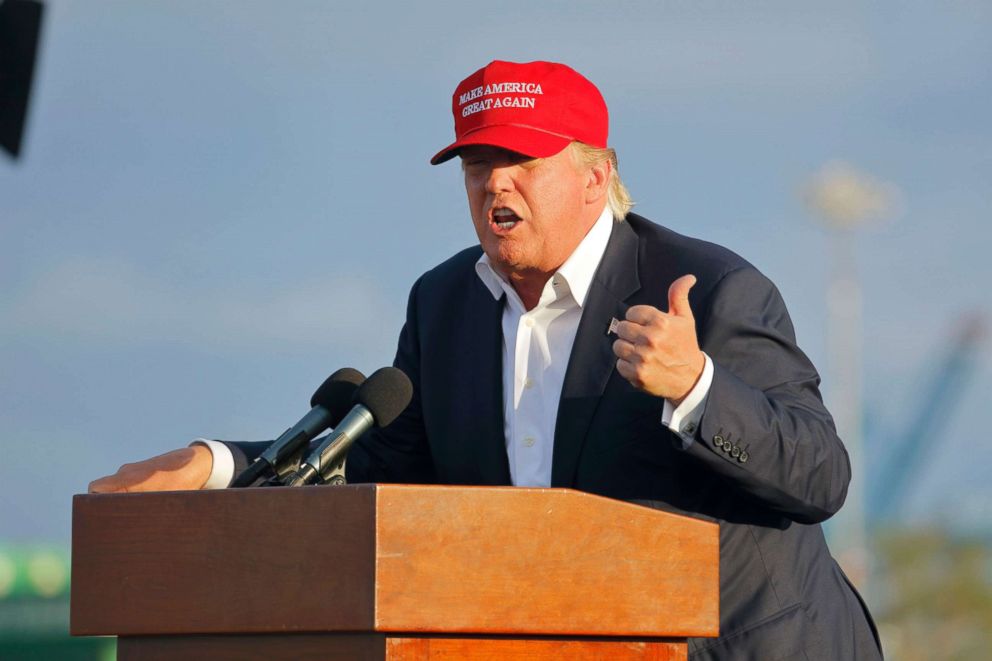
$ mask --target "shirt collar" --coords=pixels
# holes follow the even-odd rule
[[[582,307],[591,285],[592,280],[606,250],[614,221],[611,210],[606,206],[596,222],[573,252],[555,273],[564,280],[577,304]],[[475,268],[477,275],[497,301],[505,292],[508,296],[516,294],[509,283],[493,268],[487,255],[484,252],[477,262]]]

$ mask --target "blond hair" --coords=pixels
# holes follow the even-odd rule
[[[607,204],[616,221],[622,221],[634,204],[629,192],[619,177],[617,156],[615,150],[611,148],[597,148],[578,141],[573,141],[570,146],[573,157],[579,166],[590,167],[605,161],[609,161],[611,165],[610,180],[608,186],[608,195]]]

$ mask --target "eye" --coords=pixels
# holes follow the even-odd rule
[[[462,162],[462,167],[465,172],[473,174],[477,174],[486,170],[489,166],[488,161],[478,158],[469,159]]]

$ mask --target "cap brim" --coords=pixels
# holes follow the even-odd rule
[[[544,158],[552,156],[560,152],[572,142],[571,138],[529,127],[512,125],[498,125],[479,128],[469,133],[436,154],[429,162],[433,165],[440,164],[456,156],[461,148],[470,145],[487,145],[501,148],[535,158]]]

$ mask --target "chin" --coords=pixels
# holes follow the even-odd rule
[[[490,255],[490,260],[494,262],[505,273],[525,271],[530,268],[526,263],[519,251],[506,246],[501,246],[495,251],[495,260],[493,255]]]
[[[493,265],[502,269],[507,268],[513,268],[520,257],[520,252],[517,246],[511,241],[504,240],[494,237],[489,237],[487,241],[482,245],[484,251]]]

